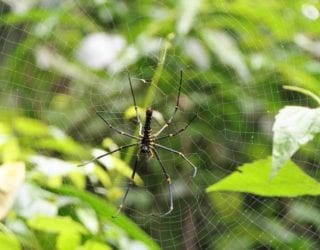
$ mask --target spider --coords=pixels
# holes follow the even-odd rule
[[[160,136],[161,133],[171,124],[178,109],[182,83],[182,70],[180,73],[180,78],[179,87],[176,104],[173,113],[167,122],[156,133],[152,133],[151,125],[152,121],[153,109],[150,107],[146,109],[146,117],[144,127],[142,123],[139,114],[132,86],[130,75],[128,74],[128,78],[136,116],[137,122],[139,125],[139,137],[120,130],[112,125],[98,112],[95,113],[107,124],[109,128],[119,134],[137,140],[134,142],[120,147],[97,157],[78,166],[83,166],[87,164],[98,160],[106,156],[131,147],[138,146],[136,157],[132,174],[124,195],[120,204],[116,215],[118,215],[122,209],[126,200],[128,194],[134,182],[134,179],[141,154],[145,154],[150,158],[155,157],[161,168],[164,176],[168,184],[169,198],[170,206],[168,211],[159,216],[165,216],[171,213],[173,209],[173,205],[172,184],[171,179],[164,166],[159,156],[158,149],[171,152],[180,156],[194,169],[193,178],[197,175],[197,168],[183,153],[159,144],[158,141],[176,136],[187,129],[187,128],[197,116],[197,114],[182,128],[170,134]]]

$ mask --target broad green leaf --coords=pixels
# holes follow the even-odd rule
[[[108,188],[112,186],[112,182],[108,172],[103,169],[103,168],[98,165],[97,165],[94,170],[95,174],[99,180],[103,185],[103,186]]]
[[[109,245],[103,244],[99,242],[92,240],[88,240],[81,249],[82,250],[110,250],[112,249]]]
[[[58,250],[72,250],[77,249],[77,248],[81,243],[81,236],[78,232],[74,231],[69,231],[60,234],[57,239],[56,245]]]
[[[18,139],[14,137],[10,137],[3,146],[2,158],[3,162],[9,162],[19,160],[21,157],[21,150]]]
[[[287,106],[281,110],[276,116],[276,119],[273,128],[274,135],[273,136],[272,164],[272,169],[271,176],[274,177],[282,166],[300,147],[313,139],[316,134],[320,132],[320,108],[315,109],[311,109],[306,107],[294,106]]]
[[[301,68],[296,66],[297,62],[293,60],[290,64],[286,63],[281,63],[277,65],[277,67],[279,71],[283,78],[285,78],[286,82],[290,82],[290,84],[297,86],[302,87],[316,93],[319,91],[319,80],[311,74],[310,73],[300,69]]]
[[[129,108],[125,110],[124,115],[123,115],[125,120],[129,120],[136,119],[136,112],[134,106],[130,106]],[[144,120],[145,118],[145,109],[144,109],[140,107],[136,107],[138,108],[138,112],[140,117],[140,119]]]
[[[87,232],[86,228],[79,223],[73,220],[69,217],[52,217],[39,215],[33,218],[28,221],[29,226],[37,230],[39,230],[47,232],[57,233],[70,232],[70,231],[75,232],[79,232],[84,234],[88,233]]]
[[[115,170],[119,172],[121,174],[127,177],[127,178],[131,178],[132,173],[133,169],[128,165],[127,166],[126,162],[116,157],[111,156],[113,163],[115,167]],[[141,186],[143,185],[143,181],[138,173],[137,175],[136,173],[134,180],[135,184],[139,186]]]
[[[268,158],[256,161],[252,163],[248,163],[241,166],[234,172],[223,179],[207,188],[206,192],[224,191],[241,192],[250,193],[263,196],[286,197],[292,197],[306,195],[320,195],[320,183],[315,180],[306,174],[294,163],[290,160],[281,168],[277,176],[270,181],[271,161],[271,157]]]
[[[37,148],[50,150],[58,152],[70,157],[79,157],[79,155],[85,156],[89,154],[84,150],[84,148],[75,142],[72,138],[65,136],[66,137],[58,138],[59,137],[54,138],[50,137],[44,138],[40,138],[37,142],[36,146]]]
[[[0,134],[5,135],[10,134],[11,132],[11,130],[7,124],[0,122]]]
[[[118,172],[122,175],[128,178],[131,178],[132,172],[133,171],[131,167],[124,161],[123,160],[113,156],[114,155],[109,155],[104,157],[103,157],[98,160],[106,169],[110,170],[114,170]],[[93,157],[97,157],[106,153],[108,153],[106,151],[98,149],[94,149],[93,152]],[[143,181],[139,175],[140,174],[136,174],[134,180],[135,184],[139,186],[143,185]]]
[[[14,234],[12,234],[0,232],[0,238],[1,250],[20,250],[21,248],[20,244],[18,240]]]
[[[43,123],[37,120],[30,118],[22,117],[18,117],[13,121],[13,125],[16,131],[24,136],[37,136],[35,137],[48,136],[49,134],[49,128]]]
[[[82,201],[86,203],[91,206],[91,208],[95,210],[100,219],[104,219],[113,224],[124,230],[128,235],[135,239],[143,242],[151,249],[161,249],[156,242],[139,227],[127,217],[121,214],[118,215],[116,219],[112,217],[117,214],[117,209],[113,205],[109,203],[105,200],[97,197],[96,196],[84,191],[80,192],[80,191],[71,186],[65,186],[61,188],[55,189],[48,188],[48,189],[61,195],[66,195],[76,197]]]
[[[131,120],[136,119],[136,112],[134,106],[130,106],[124,113],[124,119],[127,120]],[[163,124],[165,121],[162,114],[159,111],[153,110],[153,116],[152,116],[154,120],[158,122],[159,124]],[[141,121],[144,121],[145,119],[145,117],[146,109],[138,107],[138,113]]]

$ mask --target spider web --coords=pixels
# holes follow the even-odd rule
[[[244,61],[238,61],[242,56],[230,58],[219,55],[220,46],[215,50],[207,46],[200,47],[192,35],[184,41],[174,40],[166,56],[163,72],[157,85],[151,86],[150,81],[158,67],[160,51],[165,39],[159,34],[145,38],[145,43],[139,44],[140,48],[130,48],[130,41],[136,41],[137,33],[150,17],[162,19],[162,12],[169,11],[172,3],[158,3],[153,7],[141,2],[141,9],[134,7],[138,14],[121,22],[112,20],[113,13],[108,12],[109,6],[102,8],[104,1],[94,1],[91,6],[80,1],[42,1],[37,2],[43,9],[59,13],[41,17],[32,16],[38,22],[22,23],[9,19],[1,28],[1,55],[4,59],[0,67],[7,77],[1,81],[1,112],[11,111],[37,117],[65,131],[78,141],[100,147],[102,139],[107,137],[120,146],[131,141],[114,133],[94,113],[98,111],[114,126],[130,133],[135,133],[137,126],[134,122],[124,118],[124,114],[133,104],[126,72],[130,72],[138,107],[143,107],[149,89],[154,87],[151,106],[163,116],[160,123],[169,118],[174,109],[179,83],[180,69],[184,72],[180,106],[173,123],[163,134],[167,134],[184,126],[198,112],[198,117],[187,130],[174,138],[163,140],[160,144],[182,152],[199,168],[196,178],[191,178],[193,168],[176,155],[159,150],[160,158],[172,179],[174,206],[173,212],[164,218],[149,215],[166,212],[169,208],[168,187],[159,165],[155,159],[147,159],[139,164],[137,174],[144,180],[144,185],[132,188],[125,203],[124,212],[159,243],[162,249],[252,249],[306,247],[315,242],[319,242],[318,230],[320,225],[318,216],[311,219],[301,214],[301,209],[307,211],[317,211],[318,198],[305,198],[287,199],[265,198],[248,194],[228,193],[205,194],[205,188],[234,171],[238,165],[269,156],[272,149],[272,130],[273,117],[279,108],[288,104],[308,105],[309,100],[299,95],[291,94],[283,96],[279,86],[286,81],[275,75],[269,75],[268,70],[257,70],[271,54],[263,57],[257,53],[251,56],[252,71],[259,71],[259,78],[254,79]],[[80,63],[81,56],[77,57],[74,52],[80,49],[80,41],[94,31],[100,22],[92,18],[101,8],[100,19],[111,25],[104,30],[107,34],[117,34],[115,44],[125,43],[127,50],[117,55],[121,60],[110,58],[92,70]],[[295,160],[312,174],[317,175],[316,141],[312,147],[305,147],[306,155],[297,155]],[[207,37],[213,45],[217,40],[239,53],[225,32],[216,32]],[[1,4],[1,14],[7,14],[13,10],[24,12],[24,7],[9,1]],[[229,18],[235,22],[241,31],[250,33],[249,26],[255,24],[249,19],[242,23],[230,14]],[[128,183],[127,178],[118,178],[115,183],[123,193]],[[135,152],[121,151],[121,159],[135,158]],[[212,21],[209,15],[197,16],[199,24]],[[155,132],[161,127],[154,118],[152,126]],[[35,9],[32,1],[25,1],[26,8]],[[113,8],[124,8],[126,4],[119,1]],[[223,1],[217,1],[216,7],[223,11]],[[146,13],[142,6],[148,6],[153,14]],[[113,201],[117,206],[121,199],[121,195]],[[224,22],[218,19],[215,23],[216,28]],[[282,44],[283,52],[292,45]],[[77,25],[80,16],[87,20]],[[66,37],[75,31],[75,38]],[[253,46],[260,47],[258,38]],[[19,67],[12,66],[14,62],[19,63]],[[188,28],[180,27],[181,32]],[[91,63],[83,59],[82,63]]]

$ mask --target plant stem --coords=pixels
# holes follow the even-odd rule
[[[285,85],[282,87],[287,90],[295,91],[306,95],[311,97],[312,98],[320,105],[320,97],[310,91],[300,87],[295,86],[291,86]]]
[[[167,52],[171,45],[171,40],[174,38],[174,34],[170,33],[168,36],[165,40],[162,48],[161,48],[159,60],[158,64],[152,79],[151,84],[146,95],[143,107],[145,109],[151,105],[157,85],[160,79],[161,75],[164,65],[166,57]],[[136,147],[132,147],[128,149],[128,154],[126,154],[125,161],[128,165],[129,164],[132,158],[134,150],[136,150]],[[135,134],[138,134],[138,127],[135,132]]]

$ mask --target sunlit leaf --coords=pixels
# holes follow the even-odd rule
[[[76,187],[80,189],[84,189],[86,185],[86,178],[83,173],[79,172],[70,172],[68,175],[68,176],[72,182]]]
[[[122,160],[118,158],[114,157],[112,157],[112,159],[114,162],[115,170],[121,174],[127,177],[127,178],[131,178],[132,173],[133,169]],[[139,186],[143,185],[143,181],[138,173],[137,175],[136,173],[134,180],[135,184]]]
[[[72,250],[77,249],[77,248],[81,243],[81,235],[76,231],[72,231],[68,232],[64,232],[58,235],[57,241],[56,244],[58,250]]]
[[[123,115],[125,120],[131,120],[136,119],[136,112],[134,106],[131,106],[125,110],[124,115]],[[145,109],[138,107],[138,114],[139,112],[140,119],[144,120],[145,114]]]
[[[40,216],[36,216],[28,221],[28,225],[34,229],[46,232],[57,233],[70,232],[70,231],[74,232],[78,232],[84,234],[88,233],[87,229],[84,226],[68,217],[59,217],[61,216],[53,217],[38,215]]]
[[[109,155],[105,157],[99,159],[99,161],[106,169],[110,170],[114,170],[118,172],[122,175],[128,178],[131,178],[132,172],[133,171],[131,167],[124,161],[118,158],[111,155]],[[93,152],[94,157],[97,157],[106,153],[106,151],[98,149],[94,149]],[[137,185],[141,185],[143,184],[143,180],[141,178],[137,173],[134,180]]]
[[[20,250],[21,248],[20,244],[18,240],[14,234],[12,234],[0,232],[0,238],[1,250]]]
[[[282,76],[283,77],[291,84],[305,88],[315,93],[319,92],[319,83],[318,79],[308,72],[294,65],[298,62],[293,61],[290,64],[286,63],[282,63],[278,65],[277,66],[278,70]]]
[[[11,130],[7,124],[0,122],[0,133],[1,135],[8,134],[12,131]],[[2,140],[0,142],[1,145],[3,139],[1,138]]]
[[[112,183],[111,179],[107,171],[99,166],[95,166],[97,167],[94,169],[95,176],[96,175],[99,180],[103,185],[105,187],[111,187]]]
[[[207,192],[226,191],[250,193],[263,196],[286,197],[293,197],[305,195],[320,195],[320,183],[315,180],[302,171],[296,164],[291,161],[289,161],[282,167],[277,175],[270,181],[271,161],[271,156],[269,158],[242,165],[237,170],[221,180],[207,188]]]
[[[311,109],[306,107],[294,106],[287,106],[279,111],[281,112],[276,115],[276,119],[273,128],[274,135],[273,136],[272,167],[272,171],[271,175],[275,176],[284,163],[303,145],[312,140],[316,134],[320,132],[320,108],[315,109]]]
[[[112,249],[109,245],[105,244],[103,244],[99,242],[92,240],[88,240],[81,249],[82,250],[110,250]]]
[[[14,127],[17,132],[25,136],[40,137],[49,135],[49,131],[48,126],[38,120],[33,119],[31,118],[21,117],[17,117],[13,122]]]
[[[129,120],[136,119],[136,113],[134,107],[135,106],[130,106],[124,113],[124,119]],[[153,116],[152,116],[154,120],[161,124],[165,122],[163,116],[159,111],[155,110],[153,110]],[[138,107],[138,111],[140,118],[141,121],[144,121],[145,119],[145,117],[146,109],[145,109]]]
[[[151,249],[160,249],[157,243],[132,221],[124,215],[120,214],[115,218],[112,217],[117,214],[117,209],[113,205],[109,203],[105,200],[99,198],[87,192],[80,192],[76,189],[70,186],[65,186],[58,189],[49,189],[61,195],[66,195],[76,197],[85,203],[91,206],[96,212],[100,219],[104,219],[113,224],[117,226],[126,232],[130,236],[135,239],[143,242]]]
[[[42,138],[38,140],[36,145],[34,145],[38,148],[50,150],[62,153],[63,154],[70,157],[72,156],[74,157],[78,157],[82,155],[86,155],[86,151],[78,144],[70,138],[69,137],[65,137],[63,138]]]
[[[10,162],[19,160],[21,156],[21,150],[19,145],[19,141],[15,137],[11,137],[7,139],[5,144],[3,146],[2,158],[3,162]]]

